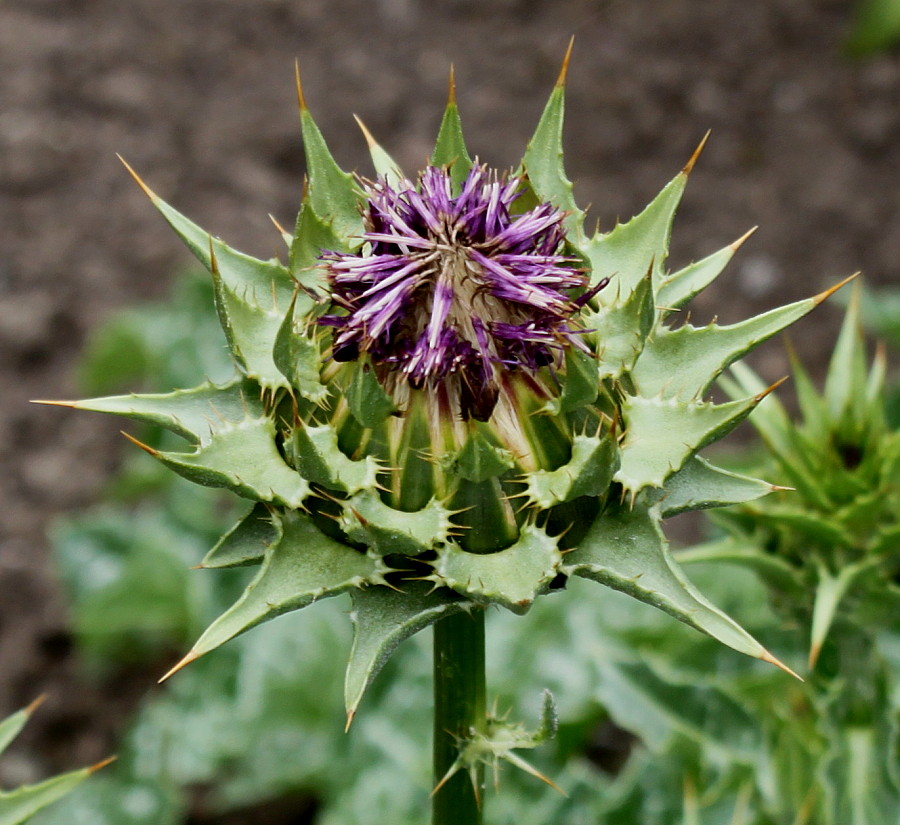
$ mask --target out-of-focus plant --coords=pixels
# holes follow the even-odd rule
[[[0,791],[0,825],[22,825],[43,809],[51,805],[73,790],[86,779],[98,770],[108,764],[110,759],[93,766],[74,771],[48,779],[36,784],[23,786],[13,791]],[[4,752],[13,740],[18,735],[40,703],[40,698],[27,707],[0,721],[0,756]]]
[[[674,563],[661,530],[662,519],[677,513],[756,499],[771,491],[771,484],[717,469],[696,454],[749,416],[771,387],[724,405],[703,400],[710,386],[728,365],[814,308],[833,290],[731,326],[670,327],[666,319],[717,278],[739,244],[735,244],[673,274],[664,269],[672,220],[695,158],[637,218],[606,233],[588,234],[560,159],[565,66],[517,172],[505,177],[469,160],[452,93],[431,160],[413,182],[368,135],[377,181],[360,180],[338,169],[298,90],[309,180],[294,234],[285,233],[289,263],[251,259],[212,238],[144,187],[153,203],[212,273],[218,313],[239,377],[166,394],[118,396],[66,404],[156,424],[190,442],[188,453],[139,444],[164,465],[199,484],[230,489],[255,504],[203,559],[206,568],[262,565],[242,596],[209,627],[174,671],[257,625],[326,597],[351,592],[355,635],[344,684],[349,725],[365,691],[401,640],[435,624],[434,823],[479,823],[483,768],[506,762],[535,772],[516,751],[532,748],[556,726],[551,702],[545,700],[538,734],[489,712],[485,695],[483,614],[490,605],[524,614],[539,596],[564,589],[573,575],[599,582],[663,610],[738,651],[780,665],[758,641],[701,595]]]
[[[784,486],[769,498],[714,514],[727,536],[678,554],[682,563],[734,564],[751,571],[760,581],[776,618],[791,631],[784,643],[809,633],[805,652],[798,649],[788,662],[805,653],[809,670],[806,683],[774,684],[767,674],[740,667],[720,676],[711,688],[731,697],[748,714],[741,725],[723,715],[720,720],[725,741],[746,741],[748,717],[758,737],[755,748],[724,750],[707,740],[696,740],[700,747],[668,746],[658,764],[685,776],[684,822],[707,825],[737,821],[749,825],[794,825],[801,822],[833,825],[895,825],[900,807],[900,472],[900,432],[887,426],[884,411],[885,356],[881,348],[869,368],[859,327],[859,291],[854,292],[830,365],[822,395],[795,357],[793,367],[802,419],[795,425],[780,402],[769,398],[752,419],[764,442],[768,458],[751,469]],[[723,383],[732,395],[742,395],[763,383],[746,366],[738,365]],[[667,727],[679,743],[681,712],[674,703]],[[660,647],[678,673],[685,652]],[[632,729],[646,737],[647,722],[637,718]]]
[[[865,57],[885,51],[897,45],[900,40],[900,0],[862,0],[857,8],[852,28],[846,44],[848,53],[857,57]]]

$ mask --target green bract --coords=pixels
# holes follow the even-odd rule
[[[717,277],[740,242],[673,273],[665,268],[671,224],[696,155],[640,215],[606,233],[587,234],[561,160],[565,70],[552,93],[516,175],[522,180],[521,209],[544,203],[564,212],[565,260],[586,275],[585,290],[609,278],[608,287],[574,308],[570,326],[582,347],[567,347],[559,363],[530,370],[509,366],[503,388],[515,402],[499,404],[486,420],[448,416],[427,389],[404,384],[404,392],[362,351],[357,359],[332,359],[332,331],[319,321],[328,312],[338,312],[322,253],[368,255],[362,242],[366,187],[337,166],[300,93],[300,118],[309,175],[294,234],[285,233],[288,262],[255,260],[213,238],[143,186],[153,203],[212,274],[219,317],[239,374],[233,381],[160,395],[132,395],[77,402],[70,405],[160,424],[187,440],[184,452],[147,451],[170,468],[199,484],[227,488],[253,502],[247,514],[205,558],[204,567],[260,564],[260,571],[239,601],[203,634],[178,668],[255,625],[328,596],[351,592],[356,635],[346,678],[346,705],[351,717],[370,681],[399,642],[445,615],[497,605],[519,613],[574,575],[592,579],[661,609],[743,653],[777,663],[766,649],[695,589],[673,561],[661,528],[663,519],[676,513],[754,500],[773,490],[770,484],[715,468],[696,453],[734,428],[768,393],[760,387],[725,405],[706,400],[706,391],[727,366],[819,304],[828,292],[731,326],[670,326],[671,316]],[[451,94],[430,163],[448,171],[457,191],[472,167],[462,134],[455,98]],[[376,173],[386,182],[402,179],[396,164],[367,134]]]

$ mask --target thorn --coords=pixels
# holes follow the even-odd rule
[[[189,570],[199,570],[206,569],[205,565],[201,563],[190,567]]]
[[[759,657],[761,660],[774,665],[801,682],[804,682],[803,678],[785,664],[772,655],[768,650],[763,649],[763,653]]]
[[[564,87],[566,82],[568,68],[574,44],[574,35],[572,35],[569,42],[558,78],[556,82],[556,87]]]
[[[26,707],[24,709],[25,714],[30,717],[46,700],[49,695],[46,693],[42,693]]]
[[[787,380],[788,380],[789,376],[785,376],[780,379],[761,392],[754,396],[754,400],[758,403],[760,402],[771,393]]]
[[[360,118],[355,113],[353,117],[362,132],[365,139],[370,150],[378,147],[378,145],[376,140]]]
[[[44,405],[65,407],[72,408],[76,408],[79,402],[67,401],[62,401],[38,399],[33,399],[28,402],[32,403]]]
[[[529,774],[539,779],[568,799],[568,794],[548,777],[543,774],[525,760],[513,752],[509,752],[504,756],[510,763]]]
[[[89,774],[93,774],[112,763],[116,761],[119,757],[114,755],[107,758],[89,767],[88,770]]]
[[[159,198],[138,175],[132,167],[126,162],[122,156],[117,153],[116,155],[120,161],[143,191],[151,200],[156,200]]]
[[[186,655],[162,677],[158,681],[159,684],[163,683],[180,670],[200,657],[201,654],[196,653],[194,650],[192,650]]]
[[[707,131],[690,158],[682,170],[682,174],[689,175],[693,169],[695,164],[703,150],[708,139],[711,130],[707,130]]]
[[[820,304],[844,286],[859,276],[861,272],[857,271],[837,284],[814,296],[812,300],[817,307]]]
[[[786,491],[795,492],[797,488],[788,486],[776,485],[771,485],[771,491],[773,492]]]
[[[448,106],[455,106],[456,104],[455,71],[453,63],[451,63],[450,67],[448,85]]]
[[[351,726],[354,720],[356,713],[356,708],[347,710],[347,716],[344,731],[345,734],[348,733]]]
[[[275,218],[270,212],[268,216],[278,231],[283,235],[288,235],[287,231],[283,228],[276,218]]]
[[[308,110],[303,92],[299,66],[299,60],[295,58],[295,80],[298,105],[301,112]]]
[[[737,251],[744,243],[748,239],[758,230],[758,226],[754,226],[742,236],[730,244],[730,247],[733,253]]]
[[[160,454],[159,451],[145,444],[124,431],[119,431],[123,436],[132,443],[151,455],[157,458]]]

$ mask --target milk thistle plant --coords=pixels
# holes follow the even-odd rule
[[[774,490],[770,483],[718,469],[696,454],[742,421],[772,388],[720,405],[703,398],[725,367],[821,303],[827,292],[734,325],[670,326],[680,309],[717,277],[744,239],[671,274],[665,267],[672,218],[699,151],[640,215],[606,233],[588,233],[563,167],[561,143],[567,58],[519,168],[503,174],[469,157],[452,86],[432,156],[420,173],[408,177],[363,127],[376,173],[372,179],[346,174],[334,161],[297,85],[308,175],[295,230],[284,235],[288,263],[252,259],[210,236],[137,180],[164,217],[213,276],[217,311],[238,373],[234,380],[161,395],[132,395],[62,403],[162,425],[189,442],[185,452],[160,451],[136,442],[167,467],[200,484],[228,488],[254,504],[203,560],[202,567],[261,566],[239,600],[212,624],[170,674],[261,622],[348,591],[355,634],[344,683],[348,727],[370,682],[402,639],[434,624],[434,823],[479,823],[484,768],[505,761],[536,773],[517,751],[534,747],[555,728],[552,701],[547,696],[540,730],[533,732],[488,713],[484,672],[484,615],[491,605],[524,614],[541,595],[565,590],[570,576],[583,576],[655,606],[740,652],[783,666],[754,638],[697,592],[673,561],[661,529],[662,519],[681,512],[753,500]]]

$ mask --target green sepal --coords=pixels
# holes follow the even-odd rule
[[[718,277],[732,258],[736,250],[736,244],[732,244],[665,277],[659,286],[656,298],[658,306],[665,311],[679,309],[687,304]]]
[[[615,294],[608,305],[602,306],[599,311],[588,311],[584,319],[584,324],[596,346],[597,354],[598,378],[618,378],[631,369],[642,350],[654,324],[656,313],[651,279],[649,275],[623,296],[619,294],[621,287],[616,277],[606,289]]]
[[[577,575],[594,580],[660,609],[738,651],[754,657],[772,661],[771,654],[737,623],[705,599],[688,580],[672,557],[659,525],[658,514],[638,503],[634,508],[622,507],[611,510],[598,517],[579,546],[566,556],[562,570],[569,575]]]
[[[550,536],[542,529],[534,525],[523,525],[516,543],[500,551],[484,554],[467,552],[454,543],[448,543],[438,550],[438,558],[434,563],[435,572],[431,580],[446,586],[478,604],[500,604],[518,615],[527,612],[536,597],[544,592],[558,573],[562,555],[557,546],[558,539]]]
[[[262,299],[268,306],[257,302],[257,297],[247,292],[240,293],[232,289],[222,277],[214,260],[212,270],[216,308],[231,354],[243,373],[268,389],[286,388],[288,383],[283,373],[277,368],[273,358],[273,349],[284,319],[284,312],[271,297]]]
[[[355,118],[362,130],[366,139],[370,155],[376,175],[385,179],[389,186],[396,187],[405,177],[399,165],[390,155],[374,138],[359,118]]]
[[[584,214],[575,201],[572,182],[566,177],[563,160],[562,136],[564,117],[564,85],[560,82],[554,87],[534,133],[527,146],[522,163],[530,185],[540,202],[548,202],[566,213],[564,223],[569,239],[580,248],[584,238]]]
[[[569,347],[565,354],[565,371],[562,377],[562,390],[559,396],[547,402],[544,411],[551,415],[557,415],[569,412],[591,404],[595,401],[599,393],[600,381],[596,356],[575,347]]]
[[[671,181],[643,211],[626,223],[618,225],[608,233],[595,235],[584,247],[592,268],[592,283],[597,283],[601,278],[610,277],[619,287],[620,300],[626,298],[650,270],[655,293],[664,276],[664,269],[675,211],[682,197],[687,180],[687,173],[683,171]],[[603,305],[611,300],[610,290],[602,290],[597,299]]]
[[[309,202],[309,194],[306,193],[301,204],[290,249],[289,266],[291,274],[301,285],[315,294],[326,294],[330,291],[327,279],[320,263],[320,257],[323,250],[330,250],[340,252],[349,252],[352,245],[350,239],[339,237],[329,224],[325,223],[315,212]]]
[[[362,490],[377,487],[378,463],[374,457],[367,456],[359,460],[351,460],[339,449],[337,432],[332,425],[311,426],[299,423],[293,429],[291,440],[291,458],[301,475],[308,480],[331,490],[335,490],[352,495]]]
[[[673,399],[667,400],[634,396],[626,396],[622,409],[626,424],[626,436],[620,447],[621,466],[615,477],[628,491],[637,492],[646,487],[661,487],[668,478],[681,469],[691,456],[708,444],[721,438],[749,414],[760,400],[758,396],[719,405],[708,403],[684,403]]]
[[[371,587],[351,593],[353,608],[350,614],[354,629],[354,638],[345,678],[345,703],[349,721],[353,718],[366,689],[401,642],[445,616],[471,609],[471,604],[462,600],[456,593],[442,588],[436,589],[424,582],[404,582],[402,592],[386,587]]]
[[[363,427],[368,428],[376,427],[394,412],[396,408],[391,398],[387,395],[375,374],[371,365],[366,361],[360,361],[355,371],[346,393],[346,397],[351,413]]]
[[[227,568],[257,564],[263,560],[267,548],[278,537],[277,529],[272,522],[271,512],[265,504],[257,502],[249,512],[222,537],[206,555],[200,564],[201,568]]]
[[[817,305],[816,299],[807,299],[784,306],[733,325],[721,326],[713,324],[699,328],[686,324],[674,330],[659,327],[648,340],[631,373],[632,379],[640,394],[646,397],[678,398],[687,401],[700,398],[725,368],[759,344],[805,315]]]
[[[236,603],[209,626],[192,648],[185,661],[189,662],[213,650],[243,632],[285,613],[298,610],[320,599],[338,595],[350,589],[382,582],[386,569],[381,561],[333,540],[320,531],[307,515],[289,510],[272,519],[277,535],[267,550],[261,569]]]
[[[316,404],[322,404],[328,395],[328,390],[321,381],[322,357],[318,343],[312,335],[308,335],[298,327],[306,322],[295,320],[295,298],[279,326],[272,351],[273,364],[287,380],[292,388],[304,398]]]
[[[323,137],[308,108],[304,104],[300,112],[302,133],[309,184],[308,188],[309,204],[316,215],[325,225],[330,227],[336,236],[343,239],[359,238],[364,230],[360,211],[363,195],[356,185],[352,176],[341,169],[332,156]]]
[[[233,293],[249,296],[253,300],[273,302],[283,310],[287,308],[294,290],[293,280],[287,268],[276,260],[262,261],[232,249],[219,239],[213,238],[210,234],[178,212],[154,193],[148,191],[152,203],[202,264],[211,272],[215,265],[221,279]]]
[[[452,182],[456,191],[460,189],[473,165],[473,161],[468,154],[466,147],[458,108],[452,96],[445,109],[433,153],[430,161],[431,165],[439,167],[447,167]]]
[[[553,471],[535,470],[524,477],[527,489],[523,496],[527,498],[529,505],[546,509],[581,496],[599,496],[605,493],[620,465],[616,439],[608,434],[602,437],[598,436],[575,435],[572,441],[572,454],[569,461]]]
[[[160,426],[184,438],[194,444],[208,443],[216,431],[251,417],[261,416],[263,412],[259,387],[255,382],[241,378],[220,387],[208,382],[191,389],[162,394],[135,394],[105,397],[74,402],[64,402],[64,405],[79,409],[117,415],[141,422]]]
[[[433,499],[422,509],[411,512],[400,511],[384,504],[376,491],[365,489],[342,503],[342,512],[338,523],[349,539],[366,545],[371,551],[382,556],[394,553],[416,555],[427,551],[448,540],[451,528],[450,513],[439,501]]]
[[[663,519],[685,512],[725,506],[754,500],[772,492],[774,488],[768,482],[728,471],[711,464],[696,454],[676,473],[667,480],[660,496],[660,511]]]
[[[92,775],[92,768],[84,768],[51,778],[37,784],[27,785],[10,792],[0,792],[0,825],[20,825],[44,808],[54,803]]]
[[[456,455],[451,455],[446,462],[448,472],[466,480],[477,483],[484,482],[501,476],[514,467],[514,458],[510,451],[498,445],[491,436],[489,427],[479,422],[475,422],[463,447]]]
[[[290,508],[299,508],[310,491],[309,483],[298,473],[286,464],[277,447],[275,426],[272,419],[248,417],[239,423],[224,423],[193,453],[181,453],[152,451],[153,455],[176,472],[196,483],[206,486],[227,488],[247,498],[278,503]]]

